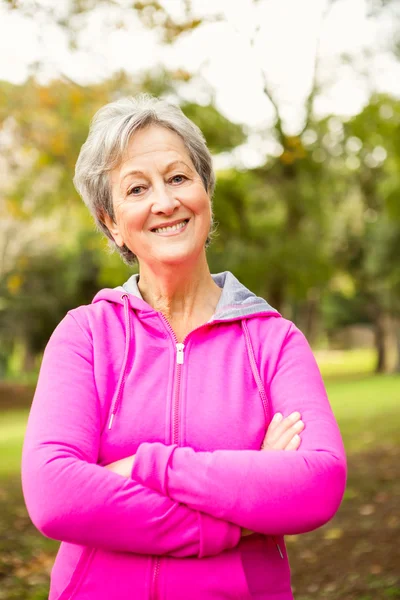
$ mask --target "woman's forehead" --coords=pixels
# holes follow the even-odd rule
[[[125,154],[125,159],[133,159],[141,157],[145,158],[148,154],[164,152],[175,152],[183,155],[188,156],[188,152],[181,137],[176,133],[164,127],[155,125],[151,125],[134,133],[129,141]]]
[[[194,167],[189,154],[180,136],[174,132],[165,128],[157,126],[152,126],[134,133],[132,137],[117,169],[122,178],[127,170],[144,170],[152,165],[165,169],[170,167],[173,163],[185,165],[189,168],[193,169]]]

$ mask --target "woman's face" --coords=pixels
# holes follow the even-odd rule
[[[137,132],[133,135],[121,164],[111,172],[111,184],[115,219],[115,223],[107,215],[105,223],[119,246],[125,245],[138,257],[139,263],[180,263],[196,256],[204,248],[211,222],[211,203],[202,181],[193,164],[181,138],[176,133],[161,126],[152,125]],[[189,219],[188,223],[182,230],[162,232],[153,232],[152,228],[166,226],[173,221]]]

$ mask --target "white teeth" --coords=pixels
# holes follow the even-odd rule
[[[154,232],[159,233],[161,232],[174,231],[178,230],[182,228],[186,225],[187,221],[186,220],[182,222],[173,226],[164,227],[164,228],[155,229]]]

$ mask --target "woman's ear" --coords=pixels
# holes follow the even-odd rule
[[[124,246],[124,241],[120,232],[119,226],[117,224],[107,213],[103,217],[103,221],[109,231],[114,239],[115,243],[120,247]]]

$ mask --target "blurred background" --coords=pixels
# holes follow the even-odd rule
[[[121,285],[131,273],[96,230],[72,183],[75,162],[95,111],[109,101],[146,91],[180,104],[185,114],[201,127],[214,157],[218,180],[213,208],[220,232],[207,252],[211,273],[228,270],[302,329],[315,351],[348,452],[349,476],[343,504],[333,521],[316,532],[287,538],[295,599],[369,600],[400,598],[399,503],[400,403],[400,0],[167,0],[135,2],[124,0],[0,0],[0,600],[43,600],[47,598],[49,574],[59,543],[42,537],[31,524],[22,499],[19,470],[22,441],[43,350],[54,328],[70,308],[89,303],[100,288]]]

